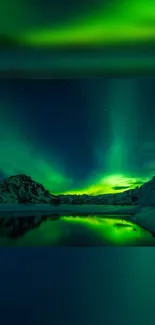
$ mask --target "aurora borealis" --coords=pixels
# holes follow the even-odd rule
[[[138,186],[152,177],[155,172],[155,162],[154,158],[155,142],[154,122],[155,118],[154,106],[155,102],[154,96],[155,84],[154,79],[112,79],[51,80],[0,80],[0,105],[1,109],[0,128],[0,169],[1,179],[15,174],[24,173],[42,184],[54,194],[67,193],[81,193],[96,194],[117,192]]]
[[[77,45],[109,44],[123,42],[143,41],[150,40],[155,40],[155,6],[153,0],[120,0],[118,1],[114,0],[110,1],[102,0],[95,1],[93,0],[85,1],[85,3],[81,0],[73,4],[70,0],[67,7],[62,0],[54,1],[45,0],[40,6],[35,0],[30,2],[15,0],[17,1],[8,0],[1,4],[0,17],[0,30],[6,35],[11,35],[24,44],[38,46],[51,45],[55,46],[59,45],[63,46],[76,44]]]
[[[6,0],[0,4],[0,72],[2,75],[14,74],[39,76],[73,76],[76,74],[85,77],[90,74],[127,74],[155,73],[155,6],[153,0],[91,0],[67,1],[67,7],[63,0],[54,1],[46,0],[40,4],[35,0],[30,1]]]

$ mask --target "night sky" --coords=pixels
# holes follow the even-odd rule
[[[0,80],[0,105],[1,109],[0,130],[0,160],[1,178],[21,173],[31,176],[34,180],[43,184],[53,194],[68,193],[86,193],[91,194],[110,193],[136,187],[152,177],[155,173],[155,161],[154,157],[155,143],[155,133],[154,129],[155,117],[154,104],[155,80],[151,79],[76,79],[68,80]]]

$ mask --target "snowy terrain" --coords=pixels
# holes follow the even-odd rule
[[[153,233],[154,236],[155,234],[155,207],[151,206],[153,207],[143,207],[139,208],[139,212],[137,212],[133,218],[131,218],[132,221],[140,225],[148,230]]]
[[[151,180],[140,187],[133,190],[129,190],[122,193],[93,196],[83,195],[61,195],[58,197],[52,195],[40,184],[35,182],[29,177],[25,175],[16,175],[18,176],[13,176],[0,183],[0,219],[7,217],[32,217],[36,218],[36,223],[39,217],[50,215],[52,216],[65,215],[94,215],[98,214],[107,215],[121,215],[141,225],[149,230],[153,233],[155,233],[155,177]]]
[[[134,215],[138,210],[139,212],[139,207],[137,206],[119,206],[107,205],[109,206],[103,205],[89,205],[91,204],[83,205],[72,205],[62,204],[57,206],[48,204],[37,204],[32,205],[16,204],[0,204],[0,216],[21,215],[19,216],[26,215],[33,215],[38,213],[39,214],[44,215],[42,214],[57,215],[86,215],[105,214],[109,215],[111,214]]]
[[[118,216],[124,220],[125,219],[138,224],[150,231],[155,236],[155,207],[125,206],[127,207],[117,206],[89,205],[73,205],[75,206],[67,205],[62,205],[57,207],[46,204],[28,205],[28,206],[16,204],[1,204],[0,217],[0,236],[8,236],[14,238],[21,236],[26,232],[31,229],[38,227],[42,222],[50,219],[54,220],[59,218],[59,215],[68,216],[74,215],[77,216],[83,215],[84,216],[90,216],[91,214],[94,216],[98,215],[102,216],[114,217],[118,218]]]
[[[155,207],[130,206],[96,205],[68,205],[63,204],[58,206],[47,204],[34,204],[30,205],[20,204],[0,204],[0,218],[9,217],[7,218],[16,217],[35,216],[37,221],[41,217],[45,215],[54,216],[64,215],[65,216],[78,215],[76,216],[83,215],[96,215],[121,216],[126,219],[129,219],[134,222],[139,224],[146,228],[152,232],[155,232]]]
[[[85,195],[60,195],[61,202],[67,204],[96,204],[125,205],[133,205],[150,206],[155,205],[155,177],[153,177],[150,181],[145,183],[140,187],[122,192],[123,193],[107,194],[103,194],[95,196],[89,195],[83,194]]]

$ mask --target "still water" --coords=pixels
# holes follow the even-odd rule
[[[152,234],[131,222],[122,219],[122,217],[106,216],[69,216],[64,216],[53,218],[53,216],[43,220],[42,222],[33,228],[29,224],[23,233],[12,238],[9,233],[0,230],[0,245],[3,246],[7,245],[12,246],[155,246],[155,239]],[[21,216],[20,221],[24,220]]]

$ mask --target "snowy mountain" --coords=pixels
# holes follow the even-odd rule
[[[60,203],[60,199],[56,196],[52,195],[45,189],[43,185],[36,182],[31,179],[32,178],[23,174],[19,174],[21,175],[12,176],[5,180],[0,183],[0,203],[45,203],[58,204]]]
[[[151,180],[145,183],[139,188],[138,199],[138,203],[141,205],[147,206],[151,206],[155,205],[155,178],[154,176]]]
[[[125,191],[121,193],[109,194],[103,194],[95,196],[83,194],[84,195],[60,195],[58,196],[52,195],[45,189],[43,185],[36,182],[31,179],[31,177],[21,174],[20,175],[12,176],[5,180],[0,183],[0,203],[41,203],[60,204],[58,203],[67,204],[86,204],[119,205],[132,205],[151,206],[155,205],[155,176],[149,181],[145,183],[140,187],[130,190]]]
[[[146,206],[155,205],[155,177],[154,177],[149,181],[145,183],[140,187],[136,187],[135,189],[125,191],[121,193],[111,194],[103,194],[95,196],[85,195],[87,194],[79,195],[61,195],[59,196],[61,201],[61,203],[68,204],[97,204],[118,205],[139,205]]]
[[[137,189],[135,190],[129,190],[125,192],[121,193],[113,194],[105,194],[95,195],[97,196],[82,194],[84,195],[61,195],[59,196],[62,204],[93,204],[104,205],[102,204],[109,205],[133,205],[138,204],[137,197]]]

